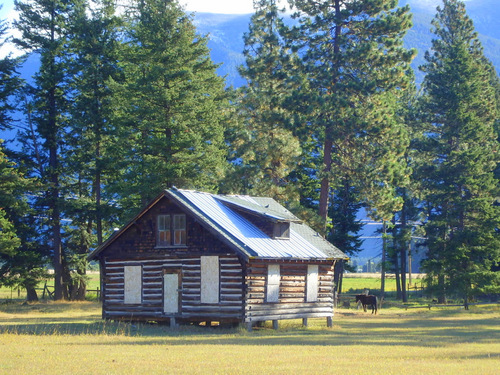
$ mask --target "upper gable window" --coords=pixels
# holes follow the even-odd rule
[[[158,215],[157,234],[157,246],[161,247],[164,246],[177,246],[186,244],[186,216],[183,214],[176,215]]]
[[[186,243],[186,216],[182,214],[183,215],[174,215],[174,221],[173,225],[174,231],[174,245],[185,245]]]
[[[290,223],[288,222],[281,222],[279,223],[275,223],[274,225],[273,238],[278,239],[289,239],[290,237]]]

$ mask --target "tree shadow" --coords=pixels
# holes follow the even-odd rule
[[[337,346],[354,345],[432,347],[443,347],[454,344],[483,343],[500,342],[500,331],[497,311],[482,314],[457,312],[393,313],[376,316],[353,312],[344,312],[336,315],[333,328],[326,328],[324,319],[310,319],[311,328],[302,328],[300,320],[281,321],[279,330],[272,330],[270,321],[263,327],[255,328],[251,333],[242,327],[231,329],[216,327],[209,328],[190,325],[171,328],[167,325],[126,322],[117,322],[101,320],[95,304],[82,304],[76,308],[85,313],[76,318],[74,304],[54,306],[38,306],[32,311],[24,305],[18,318],[13,311],[4,316],[0,315],[0,334],[37,335],[91,335],[96,337],[91,345],[231,345],[248,346],[253,345],[286,346]],[[123,336],[137,338],[103,343],[99,335]],[[66,311],[73,316],[54,316],[53,311],[59,315]],[[30,317],[30,311],[36,312]]]

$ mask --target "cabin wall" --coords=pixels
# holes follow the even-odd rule
[[[314,262],[287,261],[276,263],[267,262],[262,260],[254,260],[247,264],[246,287],[245,320],[248,323],[269,320],[276,320],[321,317],[333,317],[333,278],[334,274],[333,269],[334,261]],[[308,266],[314,264],[318,266],[317,295],[313,291],[314,302],[307,302],[308,274]],[[277,302],[268,302],[268,293],[271,293],[270,300],[274,293],[272,287],[268,290],[268,281],[276,278],[274,270],[279,264],[279,296]],[[269,274],[269,264],[273,271]],[[309,283],[314,284],[309,277]]]
[[[125,232],[113,242],[99,255],[103,287],[103,317],[109,319],[152,320],[167,320],[171,317],[196,321],[212,320],[241,321],[243,317],[243,299],[244,277],[242,263],[233,250],[227,246],[174,203],[164,198],[139,219]],[[156,247],[157,219],[158,214],[177,214],[186,213],[186,246]],[[218,303],[202,303],[201,298],[201,282],[202,278],[201,259],[205,256],[218,257],[219,262],[218,273],[218,294],[211,293],[211,298],[205,301],[213,302],[218,295]],[[178,273],[179,277],[179,309],[178,313],[164,313],[164,277],[164,273]],[[141,266],[141,296],[140,303],[125,303],[125,269],[132,270],[135,277],[137,269],[132,266]],[[127,280],[129,289],[131,283]]]
[[[132,260],[108,258],[104,260],[106,289],[103,301],[103,317],[110,319],[155,320],[163,320],[175,316],[178,320],[203,321],[207,320],[222,321],[241,321],[243,314],[243,294],[242,290],[243,280],[242,268],[238,258],[230,255],[220,255],[219,260],[219,302],[213,303],[201,303],[201,276],[200,257],[169,258],[147,259],[136,259]],[[125,304],[124,297],[125,277],[124,272],[125,268],[131,265],[142,266],[142,302],[137,304]],[[173,272],[179,272],[180,277],[179,294],[179,311],[175,314],[163,313],[164,304],[163,274]]]

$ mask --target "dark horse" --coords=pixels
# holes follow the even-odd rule
[[[376,296],[375,295],[371,295],[359,294],[360,295],[356,295],[356,303],[360,302],[362,303],[363,309],[366,313],[367,309],[367,305],[371,305],[372,310],[372,314],[376,314],[378,309],[378,300]]]

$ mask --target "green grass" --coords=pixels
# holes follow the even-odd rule
[[[327,329],[324,319],[311,319],[309,328],[302,328],[299,321],[281,321],[279,330],[273,331],[269,324],[250,333],[240,328],[233,330],[188,326],[175,329],[154,324],[137,324],[106,322],[100,319],[100,305],[94,302],[21,304],[13,302],[0,304],[0,374],[202,374],[368,374],[496,374],[500,365],[500,310],[498,306],[474,307],[468,311],[457,308],[407,311],[400,309],[382,309],[377,317],[354,309],[339,309],[336,313],[333,328]]]
[[[362,274],[348,274],[343,277],[342,285],[343,293],[361,293],[365,288],[369,289],[370,293],[378,294],[380,292],[381,284],[381,280],[380,276],[376,277],[371,276],[367,277]],[[385,277],[385,292],[394,292],[397,290],[396,285],[396,280],[393,275]],[[412,286],[416,285],[420,287],[422,280],[414,277],[412,280]]]
[[[26,300],[26,291],[23,289],[4,287],[0,287],[0,300]],[[88,281],[87,282],[87,290],[97,290],[100,286],[99,273],[92,272],[87,274]],[[42,298],[43,289],[46,282],[50,291],[53,291],[54,282],[52,278],[47,280],[41,280],[38,285],[37,293],[39,298]],[[92,293],[89,293],[89,298],[92,299]]]

